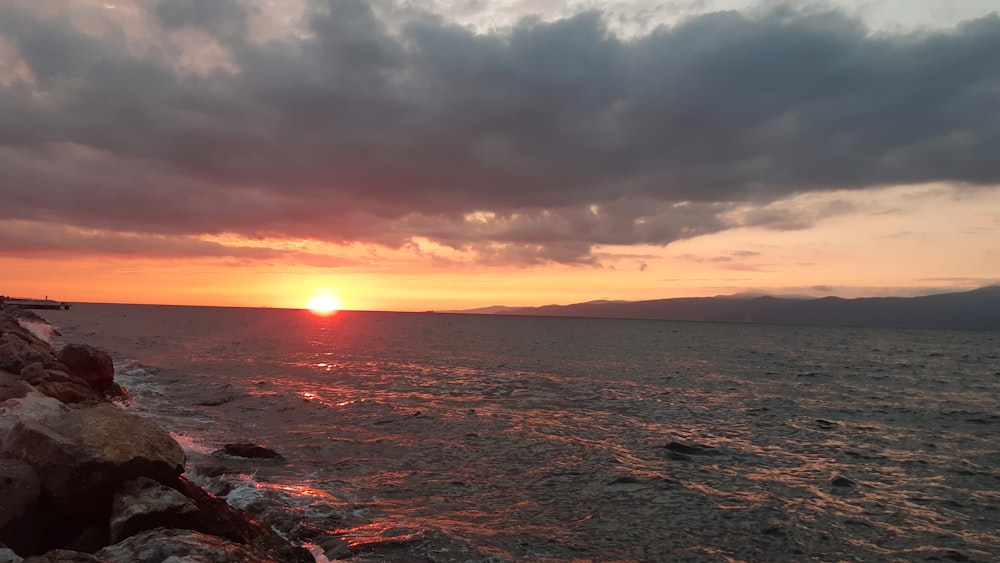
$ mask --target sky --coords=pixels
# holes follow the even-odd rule
[[[754,293],[853,297],[958,291],[1000,283],[1000,22],[995,0],[842,0],[829,2],[582,0],[5,0],[0,3],[0,294],[70,301],[300,307],[320,293],[334,294],[346,309],[426,310]]]

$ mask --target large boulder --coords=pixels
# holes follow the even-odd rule
[[[114,370],[112,359],[107,352],[86,344],[68,344],[59,351],[58,358],[68,369],[69,373],[81,379],[96,390],[102,392],[106,390],[113,384]]]
[[[262,552],[250,546],[242,545],[217,537],[194,531],[158,528],[140,533],[97,551],[96,556],[110,563],[160,563],[166,561],[209,561],[215,563],[272,563],[285,561],[266,552]]]
[[[165,431],[149,420],[127,412],[109,403],[102,403],[72,407],[37,392],[32,392],[21,398],[8,400],[0,405],[0,451],[34,465],[39,471],[43,489],[58,498],[67,498],[83,492],[112,487],[118,483],[135,477],[146,476],[164,482],[174,479],[184,471],[185,455],[178,443]]]

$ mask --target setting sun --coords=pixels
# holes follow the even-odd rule
[[[341,306],[340,300],[330,294],[325,294],[314,297],[308,303],[309,310],[318,315],[329,315],[337,312]]]

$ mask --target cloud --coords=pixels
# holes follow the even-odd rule
[[[387,1],[332,0],[308,2],[298,30],[251,41],[250,21],[262,13],[250,2],[140,2],[141,32],[109,19],[102,32],[85,29],[70,15],[37,10],[27,0],[0,5],[0,61],[20,71],[0,83],[0,218],[60,223],[75,228],[184,238],[225,233],[248,237],[294,237],[401,247],[419,237],[474,254],[487,263],[596,262],[595,245],[663,244],[741,226],[797,230],[845,209],[787,208],[775,203],[800,194],[935,182],[990,186],[1000,185],[1000,124],[996,123],[1000,18],[992,14],[946,30],[872,34],[860,21],[835,10],[777,8],[704,14],[624,37],[610,31],[611,13],[589,12],[547,21],[527,18],[500,30],[484,32],[457,25],[440,16]]]
[[[249,245],[227,244],[186,236],[168,236],[78,229],[64,226],[38,222],[0,220],[0,255],[12,255],[36,258],[67,257],[118,256],[168,259],[185,258],[235,259],[242,263],[279,260],[284,262],[309,264],[318,267],[341,267],[356,264],[355,260],[302,251]]]

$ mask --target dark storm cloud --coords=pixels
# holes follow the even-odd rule
[[[508,31],[483,34],[450,24],[437,16],[350,0],[311,3],[302,33],[264,42],[250,38],[250,10],[237,1],[200,2],[186,0],[148,4],[151,36],[140,49],[126,33],[97,34],[76,28],[69,16],[41,16],[12,2],[0,6],[0,34],[30,72],[0,79],[0,218],[58,222],[86,228],[174,235],[236,233],[251,237],[290,236],[402,246],[417,236],[475,253],[487,262],[594,262],[593,244],[663,244],[740,225],[803,229],[831,212],[767,207],[788,194],[939,181],[992,185],[1000,183],[1000,65],[1000,18],[993,14],[949,30],[902,35],[870,34],[861,23],[836,11],[817,12],[780,8],[752,14],[725,12],[703,15],[629,39],[610,34],[603,14],[593,12],[551,22],[526,19]],[[209,35],[226,55],[226,63],[185,69],[171,41],[190,28]],[[731,211],[747,204],[760,207],[733,223]]]
[[[280,252],[267,248],[233,247],[192,238],[132,235],[128,234],[79,231],[62,226],[38,223],[0,222],[0,254],[28,254],[34,256],[41,256],[52,253],[82,255],[102,254],[121,255],[136,255],[146,257],[234,257],[252,259],[268,259],[277,257]]]
[[[247,10],[235,0],[169,0],[156,3],[153,9],[158,20],[163,26],[168,28],[197,27],[218,33],[237,33],[245,31]]]

